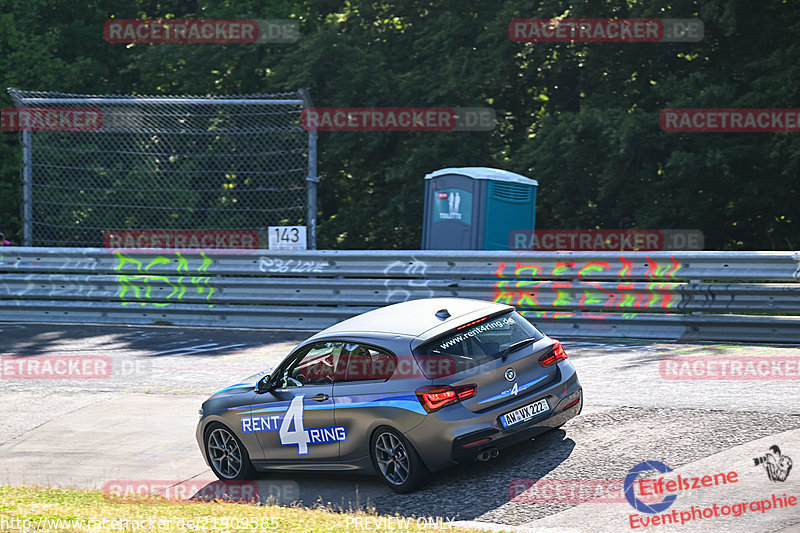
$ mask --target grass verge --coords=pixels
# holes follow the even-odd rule
[[[329,507],[312,509],[307,508],[223,502],[154,501],[152,497],[140,501],[128,499],[123,503],[112,502],[100,491],[0,486],[0,531],[94,532],[139,531],[212,531],[220,533],[228,531],[318,532],[389,531],[407,531],[412,532],[452,530],[446,518],[412,518],[382,515],[369,511],[338,511]],[[476,530],[458,529],[459,532],[477,532]]]

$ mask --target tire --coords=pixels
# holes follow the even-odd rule
[[[404,493],[411,492],[424,484],[427,479],[429,472],[416,451],[406,438],[399,432],[389,426],[382,426],[375,431],[371,439],[370,446],[372,460],[375,470],[384,483],[397,493]]]
[[[208,426],[205,432],[204,444],[209,464],[213,472],[219,479],[224,481],[253,479],[255,475],[255,470],[250,460],[247,450],[241,441],[232,431],[222,424],[215,422]]]

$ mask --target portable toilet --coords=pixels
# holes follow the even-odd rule
[[[534,230],[537,181],[509,171],[484,167],[443,168],[425,176],[425,187],[422,249],[443,250],[510,250],[509,236],[514,230]]]

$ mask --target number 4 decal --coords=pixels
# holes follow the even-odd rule
[[[308,455],[308,448],[309,436],[307,431],[304,427],[303,416],[303,401],[304,395],[297,395],[293,399],[284,417],[279,430],[280,443],[284,446],[297,444],[299,455]],[[293,422],[295,428],[289,429]]]

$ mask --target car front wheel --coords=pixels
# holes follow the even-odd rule
[[[404,436],[394,429],[387,427],[382,427],[374,432],[371,443],[373,465],[379,476],[393,491],[400,493],[404,493],[412,491],[424,484],[428,471],[418,454]]]
[[[220,480],[239,480],[252,479],[255,472],[246,449],[239,439],[226,427],[218,423],[214,423],[206,430],[205,446],[211,469]]]

